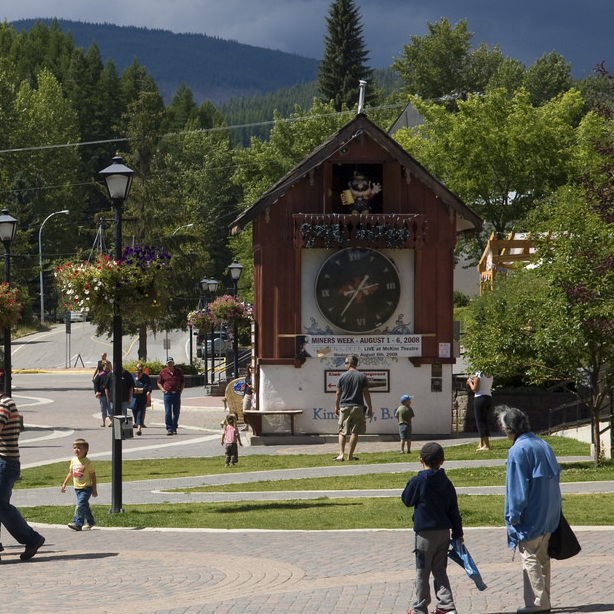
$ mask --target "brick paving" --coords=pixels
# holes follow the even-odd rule
[[[276,531],[184,529],[98,529],[76,533],[63,526],[34,525],[48,541],[29,563],[18,559],[22,548],[3,531],[1,612],[35,614],[84,610],[91,613],[176,614],[354,614],[401,614],[407,611],[413,596],[413,534],[412,530],[314,531]],[[450,562],[449,571],[459,614],[501,614],[515,611],[521,605],[521,562],[506,546],[504,528],[467,528],[466,543],[478,565],[488,589],[480,593],[461,568]],[[552,596],[555,613],[614,613],[614,584],[608,580],[614,573],[614,527],[582,527],[577,530],[583,551],[570,561],[553,561]],[[167,442],[155,410],[148,418],[149,426],[144,436],[124,443],[124,458],[196,455],[194,450],[221,455],[217,427],[224,408],[219,399],[200,400],[195,395],[185,409],[179,436]],[[88,437],[98,458],[107,458],[108,434],[96,425],[94,410],[85,412],[64,401],[66,427],[50,426],[54,413],[37,405],[29,406],[29,430],[23,435],[22,450],[24,466],[41,464],[70,457],[70,443],[76,435]],[[41,500],[55,504],[52,494],[39,491],[28,501],[19,501],[25,491],[15,491],[14,500],[18,505],[38,504]],[[361,442],[358,450],[395,449],[389,442]],[[280,446],[268,449],[242,449],[242,453],[293,453],[297,451]],[[331,466],[330,471],[364,471],[368,467],[348,464]],[[329,444],[302,447],[304,451],[327,452]],[[110,490],[104,485],[97,503],[105,503]],[[141,501],[152,488],[146,483],[139,496]],[[406,470],[415,462],[407,457]]]
[[[28,613],[65,612],[76,607],[92,613],[185,614],[223,613],[242,614],[312,613],[373,614],[406,612],[413,594],[412,530],[381,531],[303,532],[101,529],[76,534],[64,527],[45,527],[41,529],[48,541],[31,562],[23,563],[17,557],[22,548],[9,544],[2,556],[3,577],[9,586],[3,591],[2,611]],[[450,563],[449,571],[458,613],[513,613],[519,605],[522,592],[520,560],[511,561],[511,552],[505,546],[505,531],[501,527],[466,530],[466,542],[489,588],[479,593],[460,567]],[[614,572],[614,547],[611,530],[586,529],[577,531],[583,547],[581,554],[568,561],[553,561],[553,611],[559,613],[614,612],[614,585],[607,580]]]

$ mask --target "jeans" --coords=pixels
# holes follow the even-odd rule
[[[134,418],[134,424],[137,426],[141,426],[143,425],[146,408],[145,403],[137,404],[132,410]]]
[[[41,540],[42,536],[29,526],[20,513],[10,502],[13,486],[20,474],[20,461],[0,457],[0,521],[16,541],[28,547],[36,544]]]
[[[77,503],[73,518],[73,524],[78,527],[83,527],[84,522],[90,526],[94,526],[96,523],[94,519],[89,505],[89,501],[92,491],[92,487],[87,487],[83,488],[75,489],[75,493],[77,498]]]
[[[164,392],[165,422],[166,430],[170,432],[176,430],[180,413],[181,397],[181,392],[176,392],[174,393]]]
[[[104,394],[99,397],[100,408],[101,410],[101,417],[104,423],[106,418],[112,419],[112,413],[110,405],[105,395]]]

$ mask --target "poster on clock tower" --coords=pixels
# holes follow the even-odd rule
[[[422,353],[422,336],[413,334],[399,335],[373,335],[366,334],[353,336],[343,335],[305,335],[297,336],[297,357],[304,358],[340,358],[354,353],[361,359],[381,359],[407,357],[420,357]]]

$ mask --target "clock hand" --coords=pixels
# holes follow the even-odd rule
[[[373,284],[367,285],[362,288],[363,292],[379,285],[379,283],[375,283]],[[352,288],[351,290],[346,290],[342,295],[347,296],[352,293],[355,292]]]
[[[358,295],[361,292],[369,277],[368,275],[365,275],[363,279],[360,283],[358,287],[353,291],[353,295],[352,296],[341,313],[340,315],[343,316],[352,303]]]

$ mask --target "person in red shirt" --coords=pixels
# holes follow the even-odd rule
[[[175,366],[173,357],[168,357],[166,366],[160,373],[157,380],[157,386],[163,393],[165,412],[165,424],[168,436],[177,434],[178,421],[180,413],[181,398],[181,394],[185,386],[185,379],[182,370]]]

